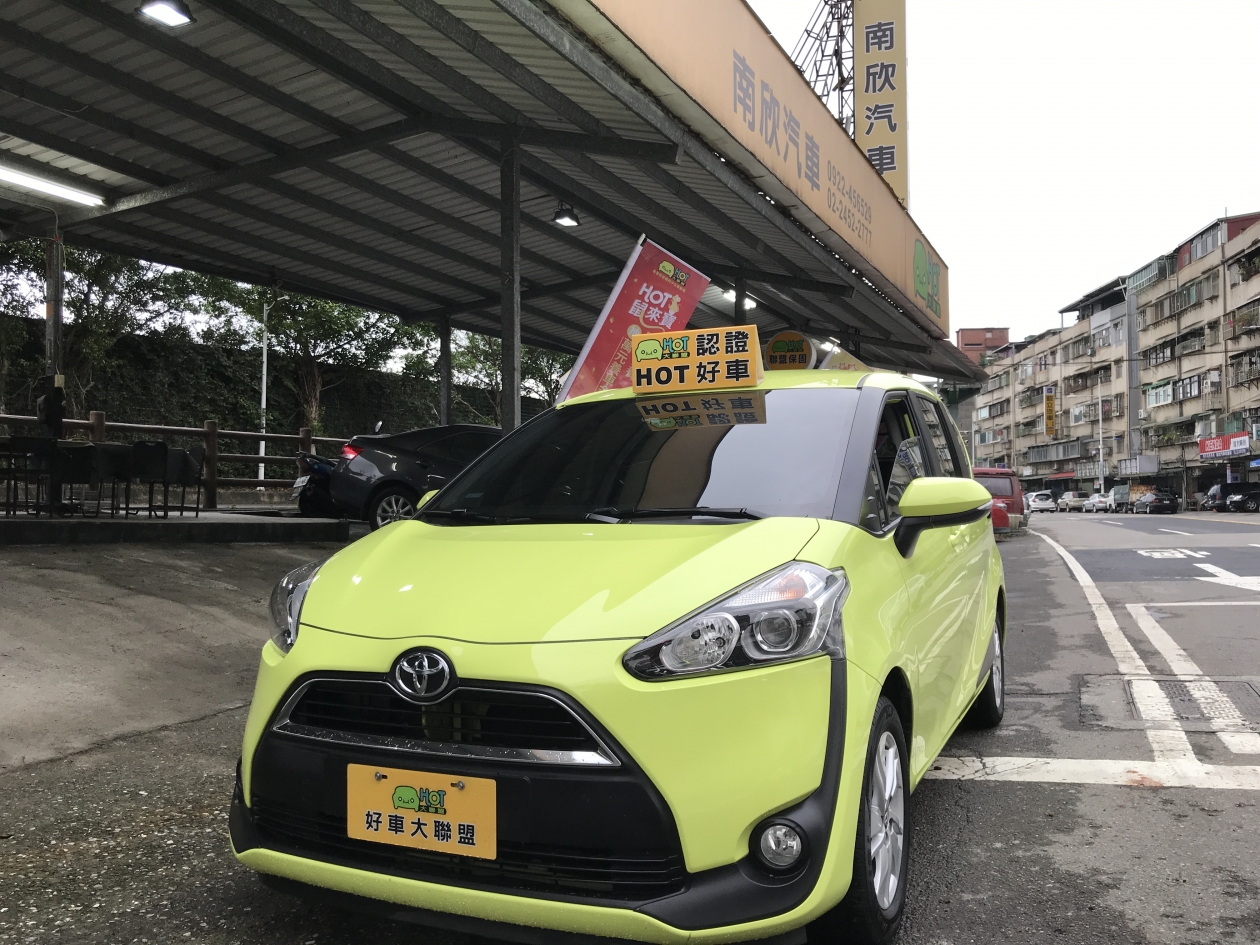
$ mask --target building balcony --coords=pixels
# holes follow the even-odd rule
[[[1200,406],[1202,410],[1219,410],[1224,408],[1224,395],[1222,390],[1210,390],[1202,392]]]
[[[1252,362],[1231,365],[1229,376],[1229,386],[1233,387],[1252,384],[1260,380],[1260,362]]]
[[[1187,339],[1181,342],[1176,346],[1175,353],[1177,357],[1183,357],[1206,350],[1206,339],[1201,336],[1199,337]]]
[[[1018,399],[1018,404],[1021,408],[1034,407],[1043,403],[1044,399],[1044,392],[1039,390],[1035,393],[1025,393],[1020,395]]]
[[[1254,302],[1247,305],[1225,318],[1225,326],[1224,337],[1228,340],[1233,340],[1240,337],[1260,330],[1260,298]]]

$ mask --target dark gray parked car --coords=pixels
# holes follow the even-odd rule
[[[342,449],[341,458],[331,475],[330,493],[334,502],[349,515],[368,521],[372,529],[415,514],[418,501],[429,489],[438,488],[499,440],[502,434],[498,428],[465,423],[397,433],[355,436]]]

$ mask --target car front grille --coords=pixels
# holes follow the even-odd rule
[[[485,860],[378,844],[347,837],[345,815],[293,810],[288,806],[256,800],[252,811],[259,833],[276,846],[363,868],[439,883],[483,886],[506,892],[548,892],[575,897],[627,901],[647,900],[681,891],[687,878],[681,853],[665,851],[641,851],[634,853],[609,849],[572,849],[557,845],[514,842],[500,837],[496,860]]]
[[[276,730],[312,738],[359,743],[416,752],[564,764],[618,765],[618,760],[584,722],[561,699],[541,692],[462,684],[447,697],[433,704],[418,704],[405,699],[381,679],[316,679],[305,682],[289,697],[274,726]]]

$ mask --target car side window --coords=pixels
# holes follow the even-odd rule
[[[886,399],[876,437],[875,457],[885,498],[886,517],[889,522],[899,517],[900,498],[911,481],[929,474],[918,424],[913,416],[908,395]]]
[[[454,434],[426,447],[424,452],[432,457],[451,461],[463,465],[468,464],[497,441],[497,437],[475,432],[463,432]]]
[[[916,396],[912,398],[917,407],[927,445],[934,455],[939,475],[951,477],[967,477],[967,465],[950,436],[950,421],[941,404],[924,397]]]

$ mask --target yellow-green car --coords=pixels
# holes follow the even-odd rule
[[[1005,611],[1002,569],[989,522],[990,496],[974,479],[954,426],[936,396],[910,378],[884,373],[780,370],[752,388],[644,398],[625,390],[588,395],[547,411],[505,438],[427,502],[415,519],[391,525],[283,579],[272,600],[275,634],[263,651],[230,820],[234,854],[277,888],[394,917],[521,942],[581,942],[599,936],[660,943],[749,941],[890,941],[900,925],[907,882],[908,796],[964,717],[991,727],[1002,720]]]

